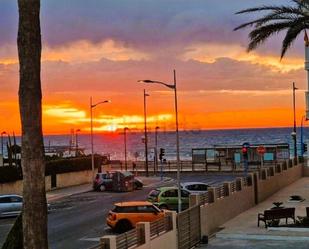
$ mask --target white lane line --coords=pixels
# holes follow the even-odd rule
[[[100,237],[92,238],[88,238],[84,237],[78,240],[85,241],[100,242]]]

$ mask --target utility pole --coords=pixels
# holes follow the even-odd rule
[[[147,94],[145,88],[144,90],[144,95],[143,93],[144,99],[144,129],[145,145],[145,167],[146,177],[150,176],[149,175],[148,166],[148,145],[147,128],[147,122],[146,105],[146,97],[150,96],[151,95]]]

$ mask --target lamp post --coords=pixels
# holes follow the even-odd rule
[[[296,124],[296,109],[295,92],[298,88],[295,87],[295,82],[293,82],[293,121],[294,123],[293,128],[293,132],[291,134],[292,138],[294,142],[294,158],[297,158],[297,141]]]
[[[156,174],[156,170],[158,169],[158,158],[157,153],[158,137],[158,131],[160,128],[161,127],[157,126],[155,128],[155,167],[154,171]]]
[[[127,172],[127,143],[126,136],[126,132],[128,129],[128,127],[124,127],[124,146],[125,160],[125,169]]]
[[[151,95],[147,94],[145,88],[143,93],[144,101],[144,129],[145,145],[145,165],[146,177],[150,176],[149,175],[148,166],[148,145],[147,128],[147,122],[146,105],[146,97],[150,96]]]
[[[177,162],[177,176],[178,196],[178,212],[182,211],[181,210],[181,194],[180,175],[180,160],[179,143],[179,139],[178,120],[178,113],[177,94],[176,74],[176,73],[175,69],[173,72],[174,80],[173,84],[168,84],[160,81],[148,80],[140,80],[137,82],[146,83],[154,83],[163,85],[169,88],[174,90],[175,107],[175,111],[176,135],[176,144]]]
[[[92,97],[90,97],[90,113],[91,119],[90,117],[91,133],[91,157],[92,173],[92,180],[94,180],[94,155],[93,134],[93,108],[101,104],[108,103],[112,102],[109,100],[107,100],[101,101],[95,104],[92,103]]]
[[[80,129],[76,129],[78,130],[75,130],[75,157],[79,156],[78,155],[78,132],[82,131]]]
[[[1,133],[1,154],[4,158],[3,152],[4,154],[3,143],[3,135],[8,134],[4,131],[2,132]]]

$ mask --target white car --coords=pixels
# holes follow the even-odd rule
[[[186,183],[181,183],[181,188],[186,190],[192,194],[201,194],[207,192],[209,185],[206,184],[202,182],[184,182]]]
[[[22,207],[23,198],[21,196],[12,194],[10,195],[0,195],[0,217],[4,217],[15,216],[19,215],[21,213]]]

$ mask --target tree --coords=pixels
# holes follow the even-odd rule
[[[22,218],[23,222],[23,243],[25,249],[48,249],[47,230],[47,211],[45,187],[45,173],[44,150],[42,128],[42,109],[41,104],[42,98],[40,72],[41,70],[41,41],[40,18],[40,0],[18,0],[19,15],[18,36],[17,40],[20,71],[19,98],[19,104],[22,132],[22,154],[21,161],[23,173],[23,214]]]
[[[266,5],[247,9],[237,12],[236,14],[252,13],[261,12],[265,12],[262,17],[243,24],[235,28],[234,30],[237,30],[248,27],[253,27],[253,30],[249,33],[249,37],[250,41],[248,47],[248,52],[253,50],[266,41],[270,37],[279,33],[286,30],[286,34],[282,42],[281,55],[281,59],[285,56],[286,52],[290,47],[301,32],[306,30],[309,26],[309,0],[291,0],[292,4],[290,5]],[[305,38],[308,44],[308,38],[306,33]]]

